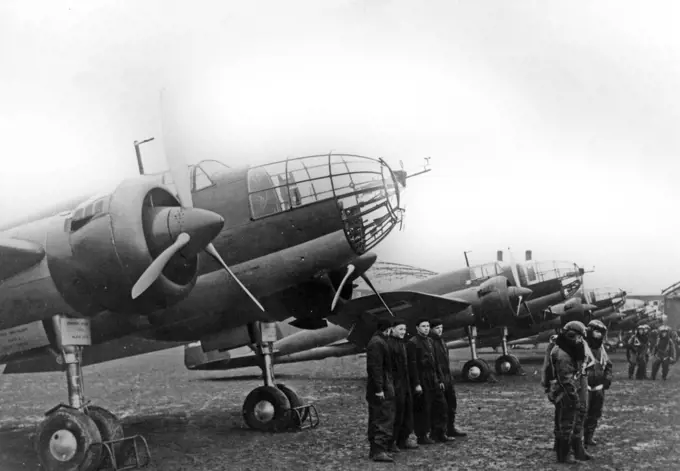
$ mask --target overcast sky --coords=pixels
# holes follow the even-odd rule
[[[530,248],[536,259],[570,260],[595,271],[586,278],[589,287],[616,285],[638,293],[656,293],[680,278],[680,241],[677,211],[680,144],[680,4],[676,2],[610,1],[322,1],[181,2],[155,1],[3,1],[0,5],[0,134],[1,138],[0,224],[57,201],[137,174],[132,140],[160,135],[158,96],[164,86],[187,104],[185,144],[192,152],[189,162],[213,157],[232,165],[334,151],[383,157],[414,171],[430,155],[433,171],[409,181],[406,231],[391,236],[377,251],[383,259],[443,271],[464,266],[463,250],[469,250],[472,264],[493,260],[496,250],[511,247],[519,259]],[[165,170],[159,139],[142,147],[148,172]]]

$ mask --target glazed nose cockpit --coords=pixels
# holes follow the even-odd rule
[[[578,267],[575,263],[563,261],[526,261],[518,263],[519,275],[524,286],[528,287],[534,291],[534,298],[539,297],[554,291],[556,287],[561,290],[564,297],[566,299],[574,295],[582,285],[583,270]]]
[[[363,254],[382,241],[401,220],[403,212],[400,206],[400,200],[405,181],[405,175],[395,174],[383,160],[363,156],[342,154],[328,154],[289,159],[271,164],[251,168],[248,177],[249,197],[254,219],[260,217],[331,199],[336,200],[345,233],[352,248],[357,254]]]

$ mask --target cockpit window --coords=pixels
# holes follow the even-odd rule
[[[344,154],[331,154],[295,158],[270,164],[249,168],[247,177],[252,219],[256,219],[303,206],[331,199],[335,199],[340,210],[347,237],[353,248],[359,253],[364,253],[385,237],[400,220],[400,188],[388,166],[380,159]]]
[[[206,161],[201,161],[198,165],[205,173],[210,179],[214,181],[216,177],[229,171],[230,167],[223,163],[219,161],[213,160],[204,160]]]
[[[527,261],[519,264],[520,268],[523,272],[529,285],[550,280],[567,278],[571,279],[580,277],[578,267],[571,262],[553,261],[539,262],[533,261]]]
[[[474,281],[483,280],[502,274],[502,266],[496,262],[492,262],[486,264],[474,266],[470,267],[470,280]]]
[[[195,169],[193,187],[193,191],[198,191],[213,185],[213,183],[200,166],[197,166]]]

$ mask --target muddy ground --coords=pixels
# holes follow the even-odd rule
[[[247,369],[216,373],[190,372],[184,369],[182,351],[177,349],[85,368],[87,398],[123,417],[126,433],[146,436],[154,457],[149,470],[164,471],[335,469],[461,469],[477,470],[564,469],[565,465],[556,465],[552,445],[552,407],[543,396],[539,384],[539,352],[514,350],[525,364],[526,377],[503,377],[495,384],[458,384],[459,427],[469,432],[469,437],[450,444],[440,444],[397,455],[395,464],[376,464],[367,460],[364,357],[355,357],[277,366],[277,379],[297,390],[304,399],[318,406],[322,421],[318,429],[272,435],[250,431],[242,426],[240,410],[247,393],[261,383],[257,369]],[[607,397],[605,416],[597,435],[601,445],[593,450],[596,461],[579,465],[578,469],[629,470],[651,469],[680,470],[680,416],[678,412],[680,369],[672,372],[668,382],[628,381],[622,356],[617,353],[615,360],[615,382]],[[63,374],[0,375],[0,471],[39,470],[32,446],[32,435],[44,412],[67,398]],[[464,363],[466,351],[452,352],[452,363],[459,368]],[[498,355],[486,352],[483,357],[492,360]]]

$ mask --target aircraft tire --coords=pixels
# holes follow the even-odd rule
[[[495,364],[495,369],[498,375],[515,375],[520,372],[521,366],[519,359],[513,355],[501,355],[496,359]]]
[[[478,359],[471,359],[464,364],[462,371],[462,376],[465,381],[470,382],[485,382],[488,378],[491,372],[489,365],[485,361]]]
[[[242,413],[245,423],[251,428],[262,431],[269,432],[275,432],[287,429],[291,424],[291,404],[285,393],[276,387],[266,386],[260,386],[249,393],[244,403]]]
[[[124,433],[122,425],[119,419],[111,412],[99,406],[87,406],[85,409],[86,413],[95,423],[101,435],[102,442],[107,442],[124,438]],[[123,443],[119,443],[110,445],[116,458],[116,463],[119,468],[123,465],[125,456],[125,448],[129,450],[130,446],[124,448]],[[103,461],[101,467],[106,469],[107,466],[113,468],[108,453],[104,452]]]
[[[289,400],[291,409],[291,418],[296,426],[300,426],[308,417],[308,411],[303,412],[299,419],[298,415],[292,411],[293,408],[300,407],[304,405],[302,401],[294,390],[290,388],[283,384],[278,383],[280,384],[276,384],[277,388],[283,392]]]
[[[61,407],[49,413],[38,427],[35,440],[35,446],[42,468],[46,471],[70,471],[76,469],[80,471],[94,471],[99,469],[104,453],[100,432],[94,420],[79,410],[67,407]]]

